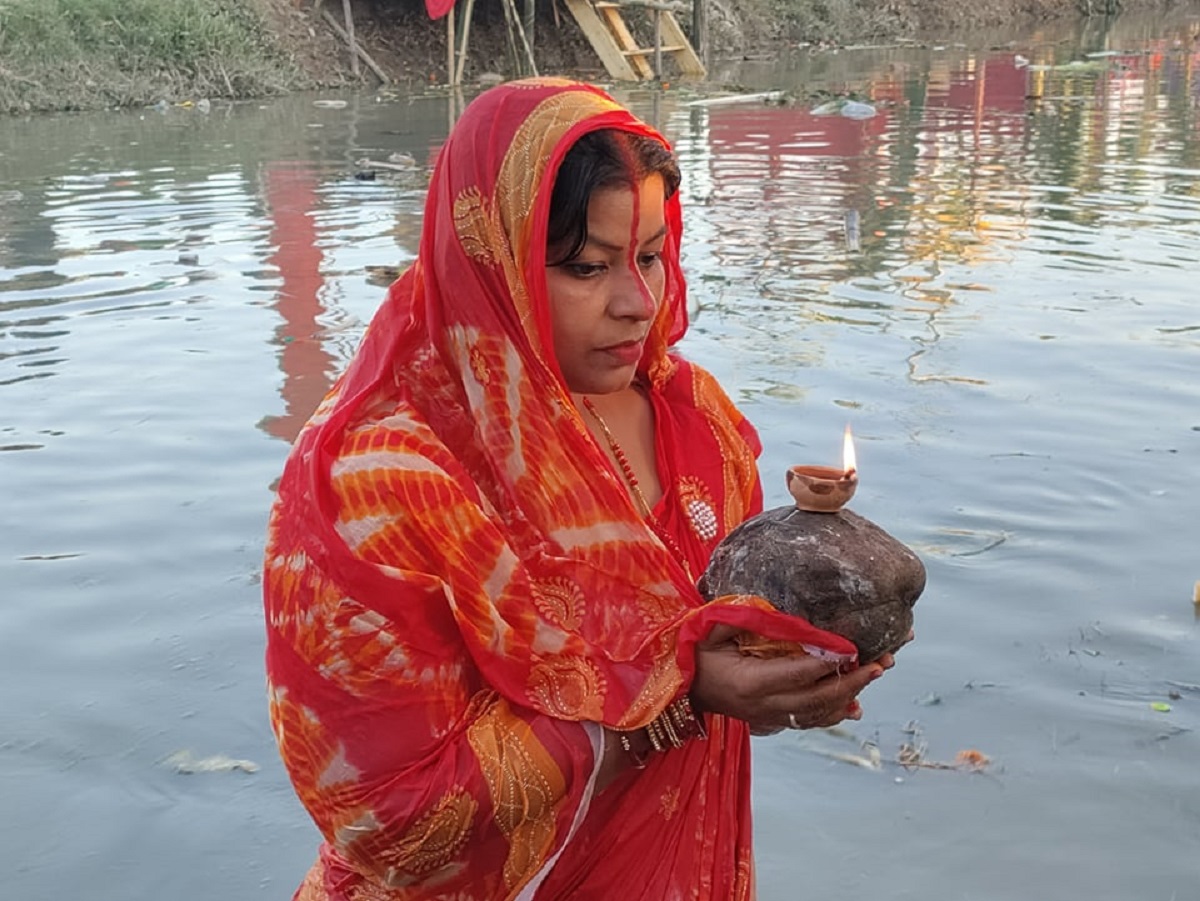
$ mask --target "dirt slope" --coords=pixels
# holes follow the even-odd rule
[[[946,34],[975,28],[1079,15],[1089,4],[1097,14],[1117,0],[912,0],[708,0],[712,44],[722,56],[768,53],[782,42],[840,43],[905,36]],[[421,0],[353,0],[356,35],[369,54],[395,82],[445,83],[447,70],[445,20],[430,21]],[[321,85],[346,84],[349,78],[349,51],[325,18],[326,13],[342,23],[342,4],[336,0],[256,0],[267,15],[273,29],[292,57]],[[536,58],[541,71],[603,75],[602,65],[559,0],[541,0],[533,40]],[[469,82],[493,74],[515,75],[501,4],[495,0],[478,0],[473,18],[464,80]],[[1170,0],[1124,0],[1124,9],[1164,6]],[[461,35],[463,18],[461,4],[457,25]],[[363,81],[375,81],[364,66]],[[680,17],[686,30],[691,25],[686,14]]]

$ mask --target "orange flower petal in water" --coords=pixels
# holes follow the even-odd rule
[[[990,758],[981,751],[973,749],[965,749],[958,752],[955,759],[955,763],[957,766],[979,770],[985,768],[990,762]]]

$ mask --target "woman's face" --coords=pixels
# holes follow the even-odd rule
[[[644,342],[663,295],[666,274],[661,256],[667,233],[664,181],[660,175],[652,174],[638,185],[636,192],[625,186],[597,189],[591,196],[587,211],[587,240],[579,255],[546,269],[554,352],[570,392],[581,394],[605,394],[629,387],[641,357]]]

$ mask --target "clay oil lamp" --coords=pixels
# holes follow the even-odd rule
[[[846,429],[842,469],[825,466],[794,466],[787,471],[787,487],[796,503],[766,511],[742,523],[719,543],[698,585],[706,599],[736,594],[761,596],[785,613],[801,617],[817,627],[838,634],[855,643],[861,663],[872,661],[904,644],[913,626],[913,606],[925,587],[925,568],[914,552],[874,523],[844,507],[858,487],[858,470],[850,429]],[[771,641],[742,643],[742,651],[763,656],[788,652]]]
[[[793,466],[787,472],[787,487],[800,510],[826,513],[837,512],[854,496],[858,482],[856,459],[851,431],[848,425],[844,433],[843,448],[843,467],[839,469],[827,466],[811,465]]]

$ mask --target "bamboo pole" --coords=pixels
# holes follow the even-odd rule
[[[456,7],[451,5],[447,17],[447,38],[446,43],[447,65],[447,83],[452,86],[457,84],[456,77],[457,69],[455,55],[456,38],[455,34],[456,24]]]
[[[372,71],[385,85],[391,81],[382,68],[378,65],[362,46],[356,43],[352,45],[350,37],[328,10],[322,10],[322,16],[334,32],[356,51],[356,54]]]
[[[506,7],[511,13],[511,21],[515,24],[518,37],[525,52],[529,68],[528,74],[536,77],[538,72],[531,45],[527,39],[522,23],[515,6],[515,0],[504,0]]]
[[[709,45],[707,0],[692,0],[692,40],[700,60],[706,69],[710,67],[710,56]]]
[[[358,47],[356,39],[354,22],[351,4],[351,0],[343,0],[343,10],[347,40],[350,46],[351,64],[351,71],[355,78],[361,77],[361,72],[359,64]]]
[[[661,26],[662,10],[653,10],[654,36],[654,72],[656,78],[660,83],[663,79],[662,41]]]
[[[527,42],[531,52],[534,45],[535,34],[534,30],[535,26],[536,13],[535,0],[524,0],[524,31],[527,37]]]
[[[506,24],[506,34],[510,57],[510,61],[515,75],[521,75],[522,64],[516,42],[513,10],[509,0],[500,0]]]
[[[466,55],[469,47],[468,38],[470,30],[475,0],[466,0],[466,5],[464,11],[464,19],[462,26],[454,84],[461,84],[464,76]]]

